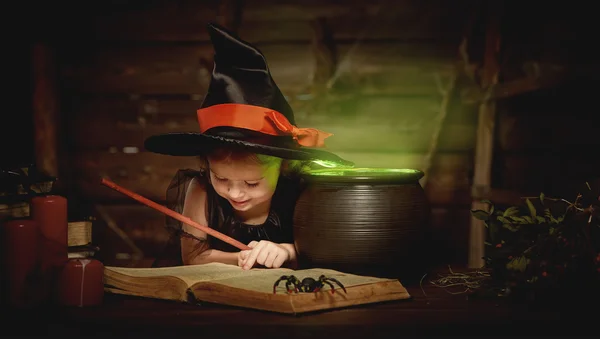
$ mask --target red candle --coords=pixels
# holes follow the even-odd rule
[[[41,267],[43,271],[57,267],[61,267],[68,261],[68,231],[67,208],[67,202],[64,197],[55,195],[33,197],[31,200],[31,213],[39,228],[41,237],[40,250]]]
[[[103,275],[104,267],[102,263],[95,259],[81,258],[72,259],[65,265],[60,277],[59,288],[59,302],[64,305],[69,306],[77,306],[82,307],[99,305],[102,303],[104,294]]]
[[[57,280],[62,269],[68,260],[68,233],[67,202],[66,198],[56,195],[49,195],[47,196],[39,196],[31,198],[31,214],[39,229],[40,238],[38,254],[42,279],[44,286],[44,299],[51,299],[55,292]]]
[[[28,219],[17,219],[4,222],[3,229],[4,234],[2,247],[3,251],[3,257],[5,261],[4,266],[6,270],[7,300],[11,306],[22,307],[31,306],[36,303],[35,297],[37,286],[34,286],[37,280],[36,275],[38,240],[38,228],[34,220]]]

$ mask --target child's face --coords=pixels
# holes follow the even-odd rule
[[[209,159],[210,177],[211,181],[216,192],[222,197],[228,200],[234,209],[240,211],[248,211],[271,200],[276,187],[280,171],[281,163],[277,162],[269,165],[262,165],[254,161],[250,161],[243,159],[233,159],[221,160]]]

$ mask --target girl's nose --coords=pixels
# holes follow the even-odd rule
[[[230,185],[232,186],[229,186],[228,192],[231,198],[233,199],[237,199],[243,195],[243,191],[240,189],[235,185]]]

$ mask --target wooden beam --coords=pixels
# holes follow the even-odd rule
[[[473,185],[479,190],[486,192],[491,188],[491,174],[496,114],[496,105],[494,101],[483,101],[479,107],[478,124],[476,138]],[[501,0],[492,0],[487,3],[486,17],[487,21],[485,48],[481,78],[481,87],[488,88],[498,82],[499,66],[497,56],[500,46],[501,35],[500,30]],[[473,268],[480,268],[484,266],[485,244],[485,228],[482,221],[472,217],[469,235],[469,246],[468,267]],[[473,201],[472,209],[486,210],[488,206],[480,201]]]
[[[311,44],[312,57],[314,61],[313,66],[313,70],[307,90],[300,94],[302,98],[309,94],[311,99],[308,101],[297,100],[292,96],[290,104],[298,107],[298,102],[302,109],[309,116],[317,112],[326,111],[329,106],[329,99],[328,95],[329,90],[328,83],[333,78],[338,66],[337,61],[337,52],[332,32],[325,18],[318,18],[310,22],[313,33]]]
[[[432,159],[436,154],[438,150],[438,146],[440,139],[440,135],[445,123],[449,108],[451,98],[453,95],[455,90],[458,77],[455,75],[451,78],[450,82],[446,88],[440,88],[440,93],[442,97],[439,114],[436,118],[430,144],[422,170],[424,174],[420,181],[421,186],[426,187],[429,173],[429,169],[432,163]]]
[[[461,95],[462,101],[467,104],[479,103],[485,101],[490,101],[507,98],[530,92],[553,87],[560,85],[563,82],[564,76],[552,76],[554,77],[540,78],[536,78],[528,77],[504,83],[493,84],[487,88],[475,87],[463,89]]]
[[[314,55],[315,65],[312,81],[313,88],[314,88],[319,92],[325,89],[328,82],[334,74],[337,68],[337,57],[335,45],[335,41],[333,39],[333,34],[325,18],[318,18],[310,22],[314,34],[312,42],[312,50]]]
[[[33,72],[33,107],[34,141],[35,165],[39,171],[49,176],[58,177],[59,172],[58,157],[58,144],[57,137],[58,133],[57,129],[60,124],[58,122],[58,107],[55,84],[55,75],[53,70],[54,60],[53,52],[48,46],[38,43],[33,46],[32,54]]]

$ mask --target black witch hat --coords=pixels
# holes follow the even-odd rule
[[[349,166],[354,164],[324,149],[324,140],[332,134],[311,128],[297,128],[292,109],[271,76],[265,57],[257,48],[240,39],[226,29],[215,24],[209,24],[208,29],[214,48],[214,65],[211,81],[205,98],[197,114],[201,133],[188,132],[170,133],[152,136],[145,140],[145,148],[152,152],[169,155],[182,156],[194,156],[204,154],[215,148],[224,146],[235,147],[251,152],[289,159],[330,161]]]

